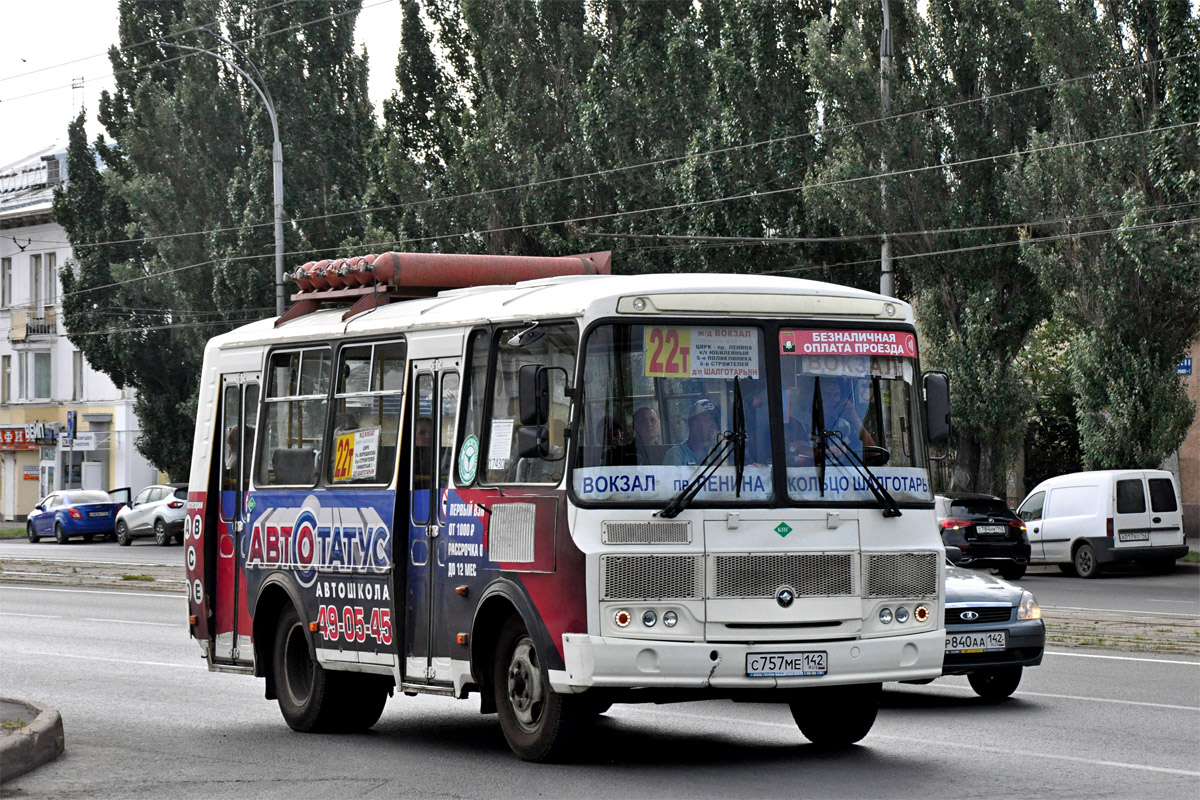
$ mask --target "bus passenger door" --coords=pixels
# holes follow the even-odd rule
[[[415,391],[411,416],[411,464],[410,481],[411,495],[407,569],[405,672],[407,681],[418,683],[449,683],[452,679],[449,660],[451,634],[445,631],[444,609],[448,590],[445,558],[446,544],[445,513],[440,499],[448,484],[459,393],[459,378],[456,359],[413,361]]]
[[[214,625],[215,637],[213,657],[215,661],[251,663],[253,658],[250,620],[246,596],[244,565],[239,555],[243,538],[249,534],[247,500],[259,394],[259,373],[233,373],[222,375],[220,425],[219,503],[216,545],[216,591],[214,597]]]

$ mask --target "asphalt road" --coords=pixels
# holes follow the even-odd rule
[[[1200,797],[1200,659],[1082,651],[1050,652],[1043,666],[1029,670],[1017,695],[1001,705],[982,705],[962,678],[945,678],[925,687],[888,685],[880,718],[863,744],[843,752],[822,752],[806,743],[784,707],[716,702],[657,707],[616,706],[591,730],[574,765],[524,765],[508,752],[494,717],[478,715],[476,701],[400,696],[391,700],[376,730],[359,736],[294,735],[283,722],[274,703],[262,699],[262,680],[207,672],[186,633],[182,595],[2,585],[0,589],[0,694],[30,698],[61,709],[68,743],[64,757],[4,787],[11,797],[278,798],[389,797],[689,797],[1154,797]]]
[[[1032,567],[1024,577],[1015,582],[1032,591],[1043,606],[1097,609],[1158,614],[1184,614],[1200,616],[1200,569],[1195,565],[1181,565],[1174,574],[1153,575],[1140,568],[1132,566],[1115,567],[1097,579],[1089,580],[1065,576],[1055,567]],[[0,539],[0,561],[45,560],[104,564],[183,566],[184,550],[179,546],[158,547],[152,538],[137,539],[127,548],[111,542],[84,543],[75,539],[65,546],[46,540],[32,545],[24,539]]]

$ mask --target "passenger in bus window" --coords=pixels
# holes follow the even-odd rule
[[[816,445],[812,430],[812,391],[811,384],[808,389],[798,389],[785,390],[784,405],[787,418],[784,427],[784,435],[788,466],[812,466],[814,462],[814,449]]]
[[[634,445],[638,464],[645,465],[657,465],[661,463],[664,454],[663,449],[660,418],[657,411],[649,406],[642,406],[634,412]]]
[[[598,424],[596,430],[596,437],[603,447],[602,466],[616,466],[635,465],[637,461],[636,451],[628,440],[627,432],[622,422],[613,415],[605,415]]]
[[[686,440],[675,445],[667,452],[665,460],[666,465],[699,465],[717,443],[720,432],[717,408],[709,399],[701,399],[694,402],[689,413],[688,422],[689,435]]]

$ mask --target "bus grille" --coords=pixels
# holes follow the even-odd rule
[[[637,599],[700,599],[703,589],[703,570],[701,557],[684,555],[672,556],[601,556],[600,561],[602,600]]]
[[[687,544],[691,543],[690,521],[605,521],[602,530],[602,540],[604,544]]]
[[[938,594],[938,554],[934,552],[916,553],[889,553],[863,554],[866,589],[864,595],[868,597],[920,597]]]
[[[713,579],[712,598],[773,598],[781,586],[790,586],[797,596],[851,596],[856,594],[855,585],[854,555],[845,553],[805,553],[801,554],[753,554],[717,555],[713,557]]]

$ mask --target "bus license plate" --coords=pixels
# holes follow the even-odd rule
[[[980,652],[1001,651],[1006,648],[1006,631],[994,631],[981,633],[963,633],[946,635],[945,653],[973,653]]]
[[[823,651],[809,651],[805,652],[775,653],[749,653],[746,657],[746,674],[750,677],[824,676],[827,672],[827,653]]]

